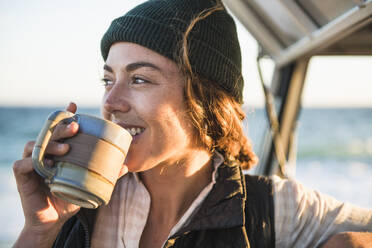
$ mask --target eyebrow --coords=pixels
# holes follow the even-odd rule
[[[144,62],[140,61],[141,62],[137,62],[129,64],[125,67],[126,71],[130,72],[142,67],[148,67],[159,71],[162,72],[162,70],[157,66],[153,64],[148,62]],[[103,68],[103,69],[108,71],[112,73],[113,73],[113,69],[109,66],[106,63]]]

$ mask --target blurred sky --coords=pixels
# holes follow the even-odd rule
[[[112,20],[116,17],[120,16],[143,0],[81,0],[77,1],[69,0],[60,1],[52,0],[14,0],[10,1],[0,0],[0,105],[33,106],[62,106],[73,100],[80,106],[99,106],[103,88],[100,83],[103,64],[99,49],[100,39]],[[309,67],[310,75],[305,90],[304,105],[339,105],[372,106],[372,78],[369,73],[372,66],[372,57],[354,58],[346,58],[353,66],[334,58],[320,58]],[[238,32],[243,54],[243,74],[245,81],[244,102],[249,105],[262,105],[263,101],[262,90],[259,84],[255,62],[257,50],[256,42],[238,22]],[[269,63],[266,67],[266,72],[272,71],[272,67]],[[341,72],[349,71],[350,76],[344,76]],[[332,91],[338,93],[333,97],[329,97]],[[266,73],[266,78],[268,81],[271,73]]]

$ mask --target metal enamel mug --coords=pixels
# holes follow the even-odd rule
[[[80,114],[76,114],[66,111],[56,111],[49,116],[36,141],[32,154],[32,159],[34,168],[38,174],[44,178],[52,193],[56,196],[76,205],[87,208],[96,208],[103,204],[107,204],[109,201],[123,163],[127,154],[132,138],[128,131],[113,122],[87,115]],[[76,121],[79,125],[78,133],[74,136],[61,141],[70,145],[68,153],[63,156],[56,156],[52,159],[56,162],[53,167],[45,166],[44,161],[45,150],[55,127],[59,122],[70,123]]]

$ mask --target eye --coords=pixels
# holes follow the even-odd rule
[[[113,85],[113,81],[110,79],[106,78],[102,78],[101,80],[104,87],[107,87]]]
[[[136,84],[136,85],[149,83],[149,81],[144,79],[137,76],[134,76],[132,79],[131,84]]]

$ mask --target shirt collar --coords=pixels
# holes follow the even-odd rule
[[[176,235],[186,231],[225,228],[229,228],[244,225],[244,206],[246,197],[244,176],[240,165],[236,162],[226,160],[220,152],[216,151],[215,152],[212,157],[214,170],[212,174],[212,178],[213,188],[204,200],[191,220],[176,233]],[[136,182],[142,183],[138,174],[139,173],[133,173]]]

